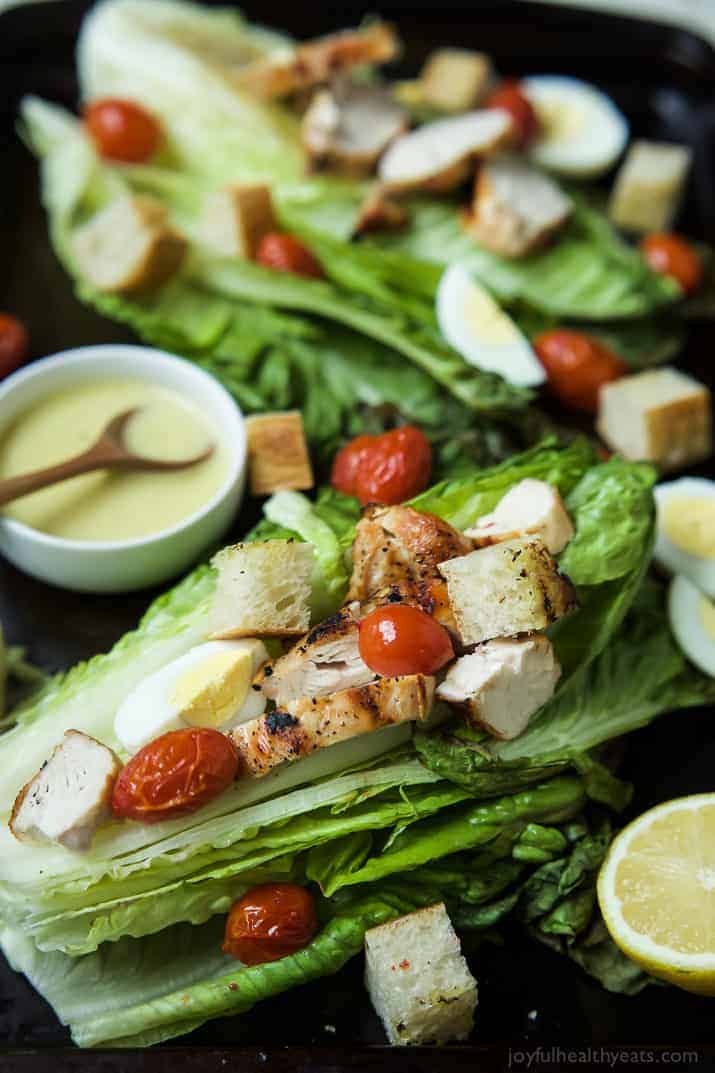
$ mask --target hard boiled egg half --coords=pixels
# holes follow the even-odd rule
[[[530,150],[530,157],[537,164],[559,175],[577,177],[596,177],[611,168],[625,148],[629,135],[628,125],[624,117],[607,96],[591,84],[570,77],[547,75],[527,77],[521,83],[540,120],[541,132]]]
[[[706,478],[685,478],[657,485],[654,491],[657,508],[657,535],[654,555],[657,562],[672,574],[682,574],[711,599],[715,597],[715,482]]]
[[[688,578],[680,575],[674,578],[669,591],[668,606],[671,627],[678,643],[688,658],[706,674],[715,677],[715,603],[701,592]]]
[[[441,277],[436,296],[436,312],[440,330],[445,339],[468,363],[486,371],[499,373],[504,379],[517,386],[534,387],[544,382],[545,372],[528,342],[514,322],[499,306],[484,287],[477,283],[462,265],[455,263],[446,269]]]
[[[212,641],[200,644],[145,679],[126,697],[116,714],[114,726],[116,736],[129,753],[133,753],[153,739],[167,732],[191,726],[225,729],[260,716],[265,708],[266,700],[262,692],[252,688],[252,681],[259,668],[269,659],[265,644],[256,639],[242,639],[234,641]]]

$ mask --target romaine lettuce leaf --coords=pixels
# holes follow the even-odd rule
[[[477,245],[461,225],[458,205],[434,198],[414,200],[411,226],[403,232],[373,240],[379,247],[394,252],[403,252],[418,260],[444,265],[459,261],[505,304],[521,303],[557,317],[602,321],[641,316],[672,304],[681,296],[678,286],[653,273],[639,254],[618,237],[603,214],[581,198],[577,199],[572,219],[552,247],[518,259],[503,258]]]

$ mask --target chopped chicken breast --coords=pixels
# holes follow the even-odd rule
[[[327,83],[337,75],[358,66],[386,63],[395,58],[400,50],[399,40],[391,26],[382,22],[375,22],[362,29],[343,31],[312,40],[298,46],[287,55],[283,51],[275,57],[250,63],[234,77],[238,85],[264,99],[284,96]]]
[[[353,232],[354,237],[382,231],[398,230],[406,225],[409,220],[409,211],[395,199],[389,196],[382,186],[376,185],[368,193],[360,208]]]
[[[403,135],[393,142],[380,161],[378,169],[379,178],[390,190],[399,191],[422,189],[437,193],[454,189],[473,172],[476,160],[490,155],[502,148],[512,138],[513,126],[510,116],[504,111],[494,109],[470,112],[425,124]]]
[[[474,526],[465,532],[479,547],[526,535],[538,535],[552,555],[560,554],[574,535],[574,528],[557,488],[543,481],[527,478],[515,485],[499,502],[494,511],[477,519]]]
[[[471,550],[472,544],[467,538],[439,517],[404,506],[371,506],[366,507],[358,524],[353,545],[353,570],[348,598],[362,603],[379,591],[405,581],[419,581],[438,576],[438,565],[446,560],[465,554]]]
[[[112,750],[80,731],[67,730],[63,739],[40,770],[21,790],[15,801],[9,826],[16,839],[60,844],[71,850],[82,851],[88,848],[96,830],[110,815],[109,807],[114,783],[122,765]]]
[[[344,79],[335,82],[331,87],[317,92],[303,118],[302,137],[312,171],[332,171],[355,177],[363,177],[369,174],[388,145],[407,128],[407,115],[385,90],[373,86],[356,84]]]
[[[482,726],[497,738],[514,739],[525,730],[531,717],[553,694],[562,670],[555,658],[552,645],[547,636],[539,634],[521,639],[495,639],[478,646],[473,653],[461,657],[450,667],[444,680],[437,689],[437,696],[459,707],[465,714],[469,722]]]
[[[300,697],[321,697],[343,690],[364,685],[374,680],[377,675],[363,662],[359,649],[359,631],[355,613],[359,605],[350,605],[318,625],[286,654],[264,668],[262,678],[262,691],[282,709]]]
[[[472,217],[467,226],[471,234],[485,247],[506,257],[521,257],[543,246],[567,222],[572,210],[572,203],[553,180],[524,161],[515,156],[503,156],[485,163],[480,170],[476,181]]]
[[[245,775],[263,776],[280,763],[301,758],[320,748],[390,725],[411,721],[421,721],[427,718],[431,709],[436,680],[420,674],[395,678],[383,678],[366,685],[345,690],[320,698],[303,697],[286,706],[286,710],[274,710],[258,719],[235,728],[228,734],[239,752],[240,760],[239,772]]]
[[[574,588],[568,578],[559,573],[556,563],[540,540],[534,537],[503,542],[478,549],[470,554],[441,564],[440,569],[447,582],[449,597],[457,622],[462,643],[467,646],[499,637],[507,637],[544,629],[577,606]]]
[[[454,635],[458,636],[457,624],[449,600],[446,583],[442,578],[428,578],[421,580],[405,580],[391,585],[385,589],[378,590],[360,605],[360,614],[362,618],[375,608],[387,605],[406,604],[421,608]]]
[[[73,237],[73,249],[80,272],[98,290],[111,293],[132,293],[148,291],[159,286],[178,271],[187,247],[185,239],[169,225],[166,208],[152,197],[140,195],[133,197],[121,197],[101,209],[76,231]]]

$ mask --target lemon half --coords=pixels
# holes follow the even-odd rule
[[[605,923],[613,939],[625,954],[651,974],[686,990],[703,995],[715,995],[715,792],[676,799],[653,808],[634,821],[617,836],[601,869],[598,881],[598,899]]]

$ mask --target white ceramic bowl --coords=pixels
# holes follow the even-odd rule
[[[33,529],[13,519],[0,517],[0,552],[22,570],[46,582],[77,591],[94,592],[124,592],[155,585],[176,575],[196,561],[229,527],[240,504],[244,490],[247,448],[244,418],[233,399],[215,379],[191,363],[165,352],[142,346],[108,344],[73,349],[42,359],[9,377],[0,386],[0,439],[6,426],[35,402],[47,395],[87,380],[114,379],[120,376],[162,385],[188,398],[199,407],[230,452],[229,471],[220,489],[202,508],[177,525],[145,538],[112,542],[84,542],[55,537]]]

